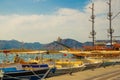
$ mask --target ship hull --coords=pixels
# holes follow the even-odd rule
[[[35,80],[40,79],[45,75],[49,69],[50,68],[45,68],[47,69],[42,69],[31,71],[23,71],[23,70],[15,72],[10,72],[4,73],[4,75],[2,79],[3,80]],[[46,75],[46,76],[47,76],[48,75]]]

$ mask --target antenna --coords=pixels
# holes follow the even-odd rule
[[[94,46],[95,42],[95,37],[96,33],[94,29],[94,25],[95,21],[94,22],[95,17],[94,12],[94,4],[91,0],[92,4],[92,7],[89,8],[92,10],[91,20],[90,20],[92,23],[92,32],[90,32],[90,34],[92,37],[91,36],[93,43],[92,45]]]

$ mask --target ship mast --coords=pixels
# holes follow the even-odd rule
[[[93,47],[95,44],[95,37],[96,33],[94,29],[94,25],[95,21],[94,22],[95,17],[94,12],[94,3],[92,1],[92,7],[89,8],[92,10],[91,20],[90,20],[92,23],[92,32],[90,32],[90,35],[93,37],[91,37],[93,42],[92,45]]]
[[[116,37],[120,37],[120,36],[113,36],[114,29],[112,29],[112,20],[116,18],[120,13],[119,11],[115,16],[112,17],[111,6],[111,0],[109,0],[108,4],[109,6],[109,8],[108,18],[109,22],[109,27],[108,31],[110,38],[110,46],[112,47],[113,38]]]
[[[109,8],[108,18],[109,22],[109,27],[108,32],[110,36],[110,45],[112,48],[112,41],[113,43],[112,37],[114,30],[112,28],[112,18],[111,5],[111,0],[109,0],[108,4],[109,6]]]

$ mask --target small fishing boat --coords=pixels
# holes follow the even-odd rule
[[[49,67],[45,67],[41,68],[41,67],[36,69],[32,69],[31,67],[31,70],[27,70],[23,69],[21,64],[17,63],[13,63],[9,64],[0,64],[1,66],[0,67],[1,73],[0,74],[4,76],[1,77],[2,80],[23,80],[21,79],[25,80],[23,79],[28,80],[35,80],[44,78],[48,75],[51,70]]]
[[[86,66],[84,70],[89,69],[90,69],[94,70],[95,68],[102,67],[107,67],[107,66],[120,64],[120,59],[119,61],[120,55],[120,51],[118,50],[119,51],[114,50],[110,50],[108,51],[104,50],[100,50],[88,51],[74,51],[68,50],[66,51],[65,49],[64,51],[60,51],[60,52],[72,54],[78,58],[80,59],[82,56],[82,59],[81,59],[85,65]]]
[[[54,67],[55,65],[56,70],[50,74],[48,75],[51,76],[55,76],[65,74],[70,74],[80,71],[85,70],[83,69],[87,66],[83,66],[85,65],[81,62],[83,61],[75,61],[69,60],[71,61],[65,60],[67,61],[59,60],[61,61],[56,61]]]
[[[1,79],[4,80],[25,80],[23,79],[28,80],[36,80],[46,78],[49,73],[51,70],[47,64],[34,64],[24,61],[25,60],[21,58],[17,55],[22,53],[23,53],[23,54],[27,52],[27,53],[31,54],[29,53],[34,53],[37,51],[28,51],[30,52],[26,51],[14,51],[6,50],[2,52],[5,53],[6,57],[6,59],[9,53],[14,54],[12,53],[16,54],[14,62],[9,62],[11,61],[5,60],[7,61],[0,64],[0,69],[1,73],[0,71]]]
[[[47,52],[50,53],[47,55],[51,55],[54,56],[54,54],[58,54],[62,55],[62,58],[58,59],[52,58],[54,57],[47,58],[43,58],[43,54],[42,56],[40,55],[41,56],[37,56],[36,55],[37,59],[31,59],[27,62],[32,63],[36,63],[34,64],[26,64],[28,65],[24,64],[23,63],[23,67],[27,67],[25,66],[29,67],[30,66],[38,68],[36,67],[40,65],[38,64],[42,64],[41,63],[45,65],[46,64],[51,68],[52,68],[51,72],[49,73],[47,77],[49,77],[65,74],[70,74],[75,72],[82,71],[85,67],[82,61],[78,60],[68,57],[67,58],[67,54],[61,53],[59,52],[55,53],[51,53]]]
[[[75,58],[70,57],[68,54],[62,53],[58,53],[62,55],[62,58],[58,59],[53,59],[53,58],[49,61],[52,61],[50,63],[52,62],[52,64],[47,64],[49,65],[49,67],[56,69],[52,71],[51,71],[49,75],[48,76],[48,77],[61,75],[66,74],[70,74],[80,71],[84,70],[85,66],[86,67],[82,61],[80,60],[78,60]],[[55,54],[54,52],[53,56]]]

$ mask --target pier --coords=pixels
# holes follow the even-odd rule
[[[101,67],[102,68],[97,68],[93,71],[94,70],[87,70],[75,73],[72,74],[72,76],[68,74],[59,76],[52,77],[50,78],[45,79],[48,80],[120,80],[120,65],[117,65],[113,66],[109,66],[105,68]]]

